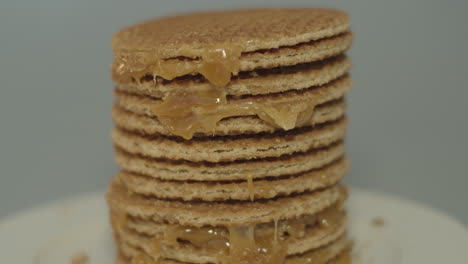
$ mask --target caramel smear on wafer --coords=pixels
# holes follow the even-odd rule
[[[287,256],[287,245],[284,241],[284,237],[278,237],[278,228],[284,228],[289,235],[296,236],[304,236],[307,225],[316,221],[320,225],[332,228],[336,228],[341,218],[340,210],[335,206],[326,210],[318,215],[299,219],[295,221],[286,221],[281,227],[275,219],[274,228],[274,232],[260,236],[255,236],[254,232],[255,226],[251,226],[229,227],[230,238],[229,243],[229,254],[220,258],[222,264],[283,264]],[[306,263],[317,264],[325,263],[327,254],[319,250],[307,253],[306,258]]]
[[[314,109],[317,104],[317,100],[310,100],[295,103],[295,104],[280,102],[266,102],[257,98],[247,98],[228,103],[223,89],[212,87],[211,89],[203,91],[181,92],[170,93],[161,104],[153,108],[153,112],[164,125],[166,125],[173,134],[181,136],[186,139],[191,139],[197,130],[209,132],[214,130],[218,122],[225,118],[237,116],[245,116],[256,115],[264,121],[277,127],[289,130],[310,120]]]
[[[121,79],[132,78],[138,83],[141,81],[134,76],[140,76],[151,75],[155,77],[161,77],[167,80],[172,80],[181,76],[196,74],[198,73],[202,75],[211,83],[217,87],[224,87],[230,81],[232,73],[237,74],[239,70],[242,47],[226,45],[222,47],[206,47],[199,59],[181,58],[155,59],[150,68],[143,71],[134,71],[124,57],[116,57],[116,63],[114,63],[115,72],[119,75]]]
[[[275,238],[270,235],[258,237],[254,238],[254,226],[241,226],[237,227],[229,227],[230,239],[229,255],[219,258],[223,264],[283,264],[287,255],[287,244],[275,242]]]
[[[198,228],[192,227],[185,227],[177,225],[173,225],[168,228],[165,233],[165,242],[172,246],[176,246],[180,241],[184,241],[188,242],[194,246],[198,248],[202,248],[206,250],[220,254],[225,254],[229,247],[229,240],[223,235],[223,231],[221,228],[211,227],[202,227]]]
[[[287,256],[287,247],[286,238],[301,238],[306,236],[307,229],[317,227],[334,229],[338,228],[343,218],[342,201],[341,201],[319,213],[312,215],[305,215],[295,219],[283,220],[276,219],[273,223],[247,226],[234,226],[226,228],[218,227],[186,227],[178,225],[169,225],[163,235],[155,236],[151,241],[151,247],[148,253],[150,257],[143,255],[136,257],[131,264],[157,264],[160,258],[165,246],[176,247],[182,242],[187,243],[195,247],[215,254],[221,264],[283,264]],[[313,263],[322,264],[324,259],[328,257],[327,252],[322,252],[319,250],[310,252],[306,256],[308,263]],[[298,263],[295,259],[291,259],[293,264]],[[266,226],[274,227],[265,229]]]
[[[313,99],[295,104],[285,103],[270,103],[250,98],[245,99],[235,103],[228,103],[224,89],[231,79],[232,74],[237,74],[239,70],[239,60],[241,53],[241,47],[227,46],[222,48],[216,47],[206,48],[200,60],[180,59],[171,59],[167,60],[157,59],[153,64],[151,74],[153,78],[160,77],[169,80],[190,74],[199,73],[205,77],[212,85],[211,89],[199,91],[181,91],[169,93],[167,97],[163,99],[163,103],[153,108],[153,112],[163,124],[167,126],[172,133],[189,140],[198,129],[207,132],[213,131],[220,120],[230,117],[256,115],[265,121],[275,126],[288,130],[309,120],[317,103]],[[124,59],[120,58],[116,71],[122,74],[139,75],[128,70]]]

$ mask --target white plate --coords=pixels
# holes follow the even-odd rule
[[[391,264],[468,263],[468,230],[451,218],[420,204],[387,195],[354,189],[348,203],[351,219],[351,234],[356,242],[355,263],[369,264]],[[107,214],[107,210],[102,193],[83,196],[55,203],[24,212],[7,218],[0,225],[0,241],[1,263],[18,264],[69,264],[72,256],[82,251],[89,255],[91,264],[114,264],[114,249]],[[376,219],[382,219],[385,223],[381,226],[372,223]]]

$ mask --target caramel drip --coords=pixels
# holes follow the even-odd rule
[[[169,245],[177,245],[180,240],[188,242],[196,247],[206,249],[210,251],[214,252],[218,254],[225,254],[229,247],[229,242],[227,238],[223,235],[223,231],[219,228],[204,227],[200,228],[178,226],[174,225],[169,227],[166,231],[164,236],[165,242]]]
[[[225,229],[218,227],[187,227],[176,225],[171,225],[165,230],[163,240],[165,245],[175,246],[182,241],[188,242],[196,247],[208,249],[219,252],[226,251],[229,247],[229,238]],[[315,226],[317,217],[311,215],[303,216],[297,219],[283,220],[275,220],[274,223],[264,224],[257,231],[255,235],[257,237],[271,237],[277,240],[283,240],[283,234],[298,238],[304,236],[306,227]],[[270,226],[274,228],[272,232]]]
[[[255,115],[270,124],[287,130],[295,128],[297,125],[301,125],[310,120],[317,102],[309,99],[293,103],[275,102],[266,102],[253,98],[249,98],[228,102],[225,93],[222,89],[213,87],[208,90],[188,92],[175,92],[170,94],[158,105],[153,108],[154,113],[158,118],[173,134],[181,136],[186,139],[192,138],[195,132],[200,130],[207,132],[213,131],[220,120],[230,117]]]
[[[198,65],[198,69],[199,73],[203,75],[210,82],[217,87],[223,87],[228,84],[231,78],[231,74],[233,73],[237,74],[239,70],[240,66],[240,62],[241,48],[233,46],[225,46],[222,48],[215,48],[207,49],[202,56],[202,60],[203,62]]]
[[[243,226],[229,227],[226,229],[222,227],[186,227],[178,225],[172,225],[168,226],[164,233],[153,238],[149,246],[148,253],[151,257],[144,255],[141,256],[131,264],[157,264],[161,255],[161,251],[165,246],[176,247],[181,243],[188,243],[197,248],[211,252],[218,256],[219,261],[223,264],[283,264],[287,254],[287,249],[286,238],[304,238],[307,234],[307,228],[311,228],[318,227],[326,229],[337,229],[343,218],[343,201],[339,201],[334,205],[314,215],[305,215],[295,219],[281,220],[275,219],[273,223],[269,223],[252,226]],[[314,252],[308,254],[306,263],[321,264],[321,260],[327,256],[326,253]],[[291,262],[294,264],[299,264],[304,262]]]
[[[219,89],[214,89],[209,91],[201,91],[194,93],[190,93],[184,92],[179,94],[173,93],[159,105],[153,109],[159,120],[169,128],[174,134],[190,139],[197,130],[201,129],[205,131],[212,131],[219,119],[219,113],[217,113],[218,106],[222,104],[226,104],[225,94]]]
[[[252,175],[248,175],[247,177],[248,193],[249,191],[250,200],[253,201],[254,201],[254,190],[253,179]]]
[[[229,227],[230,238],[230,242],[229,254],[220,258],[223,264],[283,264],[287,255],[287,246],[285,243],[275,242],[275,238],[271,235],[261,236],[254,236],[254,226],[241,226],[239,227]]]
[[[278,221],[275,221],[275,231],[261,234],[254,233],[255,226],[250,226],[232,227],[228,228],[229,232],[229,240],[221,228],[211,228],[207,227],[197,228],[187,228],[175,225],[168,228],[165,233],[163,242],[170,246],[175,246],[182,241],[188,242],[194,246],[215,253],[223,264],[245,264],[249,263],[256,264],[282,264],[286,256],[287,249],[283,240],[278,240]],[[159,247],[157,252],[151,252],[151,254],[156,260],[159,255]]]
[[[300,238],[305,236],[306,224],[304,221],[298,220],[291,220],[293,221],[288,221],[283,223],[281,227],[281,232],[290,236]]]
[[[201,74],[212,84],[217,87],[224,87],[230,81],[232,73],[236,74],[239,72],[240,64],[241,47],[225,45],[222,47],[207,47],[198,58],[194,59],[184,58],[186,59],[172,58],[165,59],[159,58],[154,60],[148,68],[136,70],[131,68],[130,64],[125,57],[117,57],[114,63],[114,70],[116,73],[117,82],[134,78],[138,82],[144,76],[150,74],[155,78],[158,76],[167,80],[171,80],[177,77],[193,74]]]
[[[156,237],[152,239],[150,245],[150,254],[154,260],[158,261],[161,257],[162,243],[161,243],[162,241],[160,237]]]
[[[296,122],[296,126],[303,126],[309,122],[312,116],[315,109],[316,103],[315,103],[307,106],[303,111],[299,112],[298,113],[297,119]]]
[[[326,209],[318,214],[311,216],[307,216],[307,220],[303,219],[302,223],[300,225],[296,225],[289,223],[288,226],[292,226],[294,227],[287,232],[294,230],[293,232],[305,233],[305,229],[303,230],[302,224],[306,224],[306,226],[313,225],[317,225],[317,224],[323,228],[336,229],[342,220],[343,216],[343,210],[342,212],[343,202],[339,202],[331,207]],[[334,256],[330,256],[330,253],[327,248],[322,248],[305,253],[299,258],[292,258],[288,259],[288,264],[301,264],[305,263],[310,264],[320,264],[327,263]],[[350,263],[348,262],[338,262],[341,263]]]
[[[275,246],[278,242],[278,225],[279,221],[280,220],[276,219],[274,221],[274,240]]]

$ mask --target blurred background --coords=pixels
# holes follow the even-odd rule
[[[200,0],[196,1],[116,0],[83,1],[69,0],[0,0],[0,219],[19,210],[85,192],[105,189],[108,182],[117,170],[113,162],[110,132],[112,125],[110,111],[113,98],[109,71],[112,58],[110,43],[111,35],[120,28],[139,21],[167,14],[196,10],[259,6],[304,6],[319,5],[339,8],[351,12],[356,39],[350,55],[354,61],[355,90],[348,96],[350,123],[347,145],[352,161],[352,169],[346,181],[354,186],[381,191],[416,200],[441,210],[468,224],[468,87],[467,83],[468,71],[468,1],[464,0],[387,0],[259,1],[240,1]]]

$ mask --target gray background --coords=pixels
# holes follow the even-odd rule
[[[105,188],[106,184],[117,170],[112,160],[112,149],[109,137],[111,127],[110,110],[113,99],[109,70],[112,57],[110,46],[110,35],[122,27],[141,20],[165,14],[191,10],[261,5],[310,5],[319,4],[341,8],[350,12],[357,38],[350,54],[354,60],[355,89],[349,97],[351,123],[347,145],[354,166],[346,181],[356,186],[388,192],[421,201],[449,213],[468,225],[468,139],[468,88],[466,82],[468,75],[468,15],[468,0],[422,0],[260,1],[152,1],[106,0],[94,1],[60,0],[0,0],[0,217],[38,204],[76,194]]]

